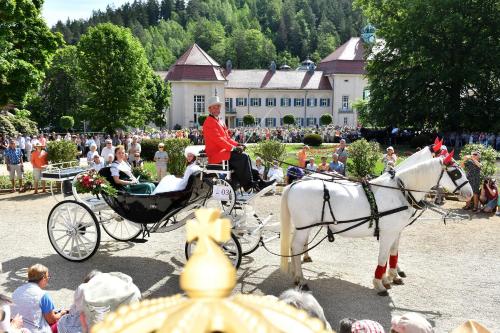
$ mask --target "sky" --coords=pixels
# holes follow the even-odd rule
[[[82,18],[85,19],[91,17],[92,11],[98,9],[105,10],[106,6],[109,5],[116,7],[118,7],[132,0],[45,0],[42,10],[42,14],[46,21],[49,27],[51,27],[56,24],[58,20],[65,22],[68,17],[71,19],[78,19]]]

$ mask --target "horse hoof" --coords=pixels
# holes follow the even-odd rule
[[[404,278],[406,278],[407,277],[405,273],[403,272],[405,271],[398,271],[398,273],[399,277]]]
[[[300,286],[300,290],[302,291],[309,292],[310,290],[309,286],[307,285],[309,284],[304,284]]]
[[[389,284],[383,283],[383,286],[387,289],[391,289],[391,285]]]
[[[309,263],[313,262],[311,257],[308,256],[303,258],[303,263]]]
[[[385,297],[389,296],[389,293],[386,291],[381,291],[376,294],[383,297]]]
[[[404,281],[399,277],[395,277],[393,280],[393,284],[396,285],[404,285]]]

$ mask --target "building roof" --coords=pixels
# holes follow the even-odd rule
[[[226,88],[262,89],[285,90],[289,89],[294,90],[304,89],[311,90],[332,90],[331,84],[321,71],[308,72],[304,71],[282,71],[258,70],[233,70],[228,74],[226,74],[227,84]]]
[[[225,80],[222,69],[221,69],[219,64],[204,51],[195,43],[183,54],[169,70],[166,75],[165,80],[170,81],[187,81],[191,80],[196,81],[223,81]]]
[[[320,62],[317,69],[324,71],[327,74],[366,74],[365,67],[364,52],[365,52],[362,40],[358,37],[352,37],[351,39],[342,45]]]
[[[203,50],[195,43],[176,61],[175,65],[188,65],[209,66],[213,66],[220,67],[220,65]]]

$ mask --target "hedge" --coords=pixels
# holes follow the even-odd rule
[[[323,142],[322,136],[318,134],[308,134],[304,136],[304,138],[303,143],[310,146],[316,146],[314,147],[320,146]]]
[[[169,161],[167,165],[168,172],[177,176],[182,176],[185,170],[186,160],[184,154],[185,148],[191,145],[191,140],[184,138],[176,138],[172,139],[150,139],[141,141],[141,156],[143,160],[149,161],[153,161],[154,156],[158,148],[158,143],[163,142],[165,146],[165,150],[169,157]]]

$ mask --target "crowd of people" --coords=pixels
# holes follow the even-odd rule
[[[141,301],[141,293],[131,277],[120,272],[111,272],[107,273],[93,270],[83,277],[82,282],[75,290],[71,306],[66,309],[56,306],[50,294],[46,290],[50,282],[51,274],[46,266],[39,264],[34,264],[27,270],[27,281],[14,290],[11,296],[0,294],[0,332],[17,333],[88,333],[93,325],[102,321],[105,314],[116,310],[119,306]],[[279,295],[269,295],[284,303],[306,312],[310,317],[320,319],[328,331],[334,329],[341,333],[433,333],[434,329],[430,322],[420,314],[411,312],[393,316],[390,327],[385,328],[378,322],[368,319],[343,318],[334,328],[328,321],[322,307],[312,293],[290,288]],[[452,333],[489,332],[485,327],[474,321],[467,322],[453,330]]]

